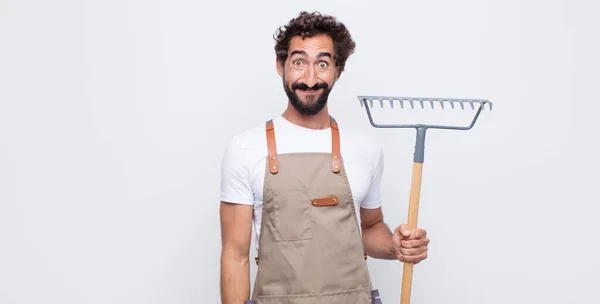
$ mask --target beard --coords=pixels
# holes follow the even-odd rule
[[[294,83],[290,88],[288,84],[285,80],[285,75],[284,78],[284,89],[288,97],[291,104],[300,114],[305,115],[314,115],[320,112],[324,108],[327,103],[328,97],[331,90],[326,83],[316,83],[313,87],[309,87],[303,83]],[[314,90],[323,89],[322,93],[317,97],[313,95],[308,95],[306,103],[302,102],[296,92],[296,90],[306,90],[308,89],[312,89]]]

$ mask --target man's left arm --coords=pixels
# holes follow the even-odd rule
[[[372,209],[360,208],[361,219],[362,237],[365,250],[369,256],[378,259],[398,260],[404,262],[408,262],[416,264],[427,258],[428,247],[429,241],[426,230],[419,228],[410,230],[406,224],[399,225],[392,232],[383,220],[382,207]]]

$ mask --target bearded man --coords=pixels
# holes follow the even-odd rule
[[[221,297],[224,304],[256,303],[261,304],[294,303],[363,304],[380,303],[376,289],[372,285],[366,262],[367,257],[415,263],[426,260],[429,240],[424,229],[410,229],[404,224],[396,226],[392,232],[383,219],[380,189],[383,166],[383,154],[380,144],[373,138],[363,133],[351,131],[340,127],[327,108],[328,96],[344,69],[347,59],[354,52],[355,44],[346,26],[333,17],[315,13],[302,12],[277,31],[275,50],[277,72],[282,78],[288,106],[282,114],[234,136],[230,141],[222,160],[220,221],[222,234],[221,274]],[[253,224],[255,229],[258,269],[252,293],[250,293],[249,254]]]

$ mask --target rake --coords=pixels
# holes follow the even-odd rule
[[[407,225],[412,229],[417,228],[417,223],[424,157],[425,141],[425,137],[427,129],[469,130],[473,127],[482,111],[488,105],[489,110],[492,111],[492,103],[487,100],[477,99],[437,98],[400,97],[382,96],[358,96],[361,106],[365,108],[371,125],[376,128],[412,128],[416,129],[416,142],[413,161],[412,178],[409,200],[408,220]],[[449,105],[453,109],[458,109],[454,105],[459,105],[462,110],[465,110],[465,105],[469,104],[471,109],[476,111],[469,125],[464,126],[456,125],[408,124],[379,124],[374,122],[373,116],[371,110],[374,106],[374,101],[378,101],[383,109],[385,103],[389,102],[389,106],[393,108],[395,103],[399,103],[401,109],[408,108],[415,109],[415,105],[424,109],[426,104],[430,105],[431,109],[435,109],[434,105],[438,104],[440,109],[444,109],[445,105]],[[406,262],[403,267],[402,285],[401,292],[401,304],[410,304],[413,270],[413,264]]]

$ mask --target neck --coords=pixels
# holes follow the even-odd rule
[[[313,129],[325,129],[330,127],[330,116],[328,112],[327,105],[318,113],[314,115],[304,115],[300,113],[289,103],[287,109],[282,113],[282,117],[294,124],[303,127]]]

